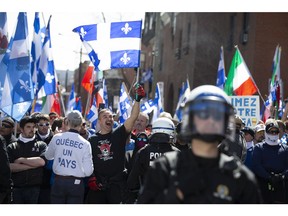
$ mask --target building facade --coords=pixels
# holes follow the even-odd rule
[[[220,47],[223,46],[224,50],[224,59],[226,74],[227,77],[229,71],[230,65],[235,52],[235,46],[237,45],[242,55],[259,90],[258,94],[265,100],[269,92],[269,84],[272,74],[272,67],[273,59],[276,47],[279,44],[282,48],[280,67],[284,98],[288,97],[288,90],[286,82],[288,79],[287,69],[288,65],[287,59],[288,39],[288,13],[210,13],[146,13],[142,41],[142,53],[145,60],[142,65],[142,69],[153,68],[153,90],[150,96],[153,99],[156,83],[159,82],[164,82],[163,96],[164,100],[164,110],[174,114],[177,105],[180,87],[182,83],[188,78],[191,89],[204,84],[216,84],[218,66],[220,58]]]

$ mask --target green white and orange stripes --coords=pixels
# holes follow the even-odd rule
[[[251,95],[255,94],[258,90],[257,86],[252,78],[248,68],[238,48],[236,46],[236,50],[230,67],[227,79],[225,84],[224,91],[230,96],[235,95],[239,96],[244,95]]]

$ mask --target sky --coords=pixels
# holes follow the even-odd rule
[[[104,22],[104,17],[106,22],[113,21],[140,19],[144,19],[145,11],[154,12],[165,12],[169,11],[174,12],[233,12],[283,11],[285,7],[281,7],[282,4],[277,5],[278,0],[273,1],[266,0],[262,0],[260,4],[255,5],[249,0],[243,0],[237,4],[231,4],[231,0],[205,0],[197,1],[179,0],[175,1],[169,0],[165,0],[165,5],[162,1],[148,0],[138,1],[132,0],[103,0],[105,1],[89,0],[72,1],[64,0],[8,0],[0,0],[1,4],[1,11],[6,11],[8,16],[8,29],[10,33],[15,29],[17,16],[19,11],[27,11],[29,33],[32,42],[34,14],[36,12],[43,12],[46,25],[51,14],[52,16],[50,25],[51,31],[51,37],[54,61],[56,70],[73,70],[78,67],[80,60],[80,50],[82,45],[78,34],[72,32],[72,29],[78,26],[88,24],[94,24]],[[89,59],[85,54],[86,48],[82,47],[82,62]]]
[[[117,12],[87,12],[89,13],[79,12],[41,12],[41,18],[44,17],[43,19],[47,25],[50,15],[52,15],[50,23],[50,29],[53,57],[56,70],[75,70],[79,66],[80,58],[80,51],[82,46],[82,62],[89,59],[79,37],[77,33],[72,32],[72,29],[81,25],[101,23],[105,21],[108,22],[126,20],[144,19],[144,13],[127,12],[123,13]],[[9,37],[12,35],[16,27],[17,21],[18,12],[9,12],[8,10],[7,15],[8,25],[8,29]],[[33,25],[35,14],[34,12],[27,12],[28,25],[28,29],[31,43],[33,38]]]

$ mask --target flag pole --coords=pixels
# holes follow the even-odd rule
[[[62,112],[62,116],[65,116],[66,111],[65,108],[63,100],[61,91],[60,86],[60,82],[58,81],[57,89],[58,91],[60,103],[62,110],[61,114]]]

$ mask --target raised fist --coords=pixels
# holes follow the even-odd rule
[[[143,87],[138,83],[135,85],[135,100],[138,102],[140,102],[141,99],[145,97],[146,94]]]

